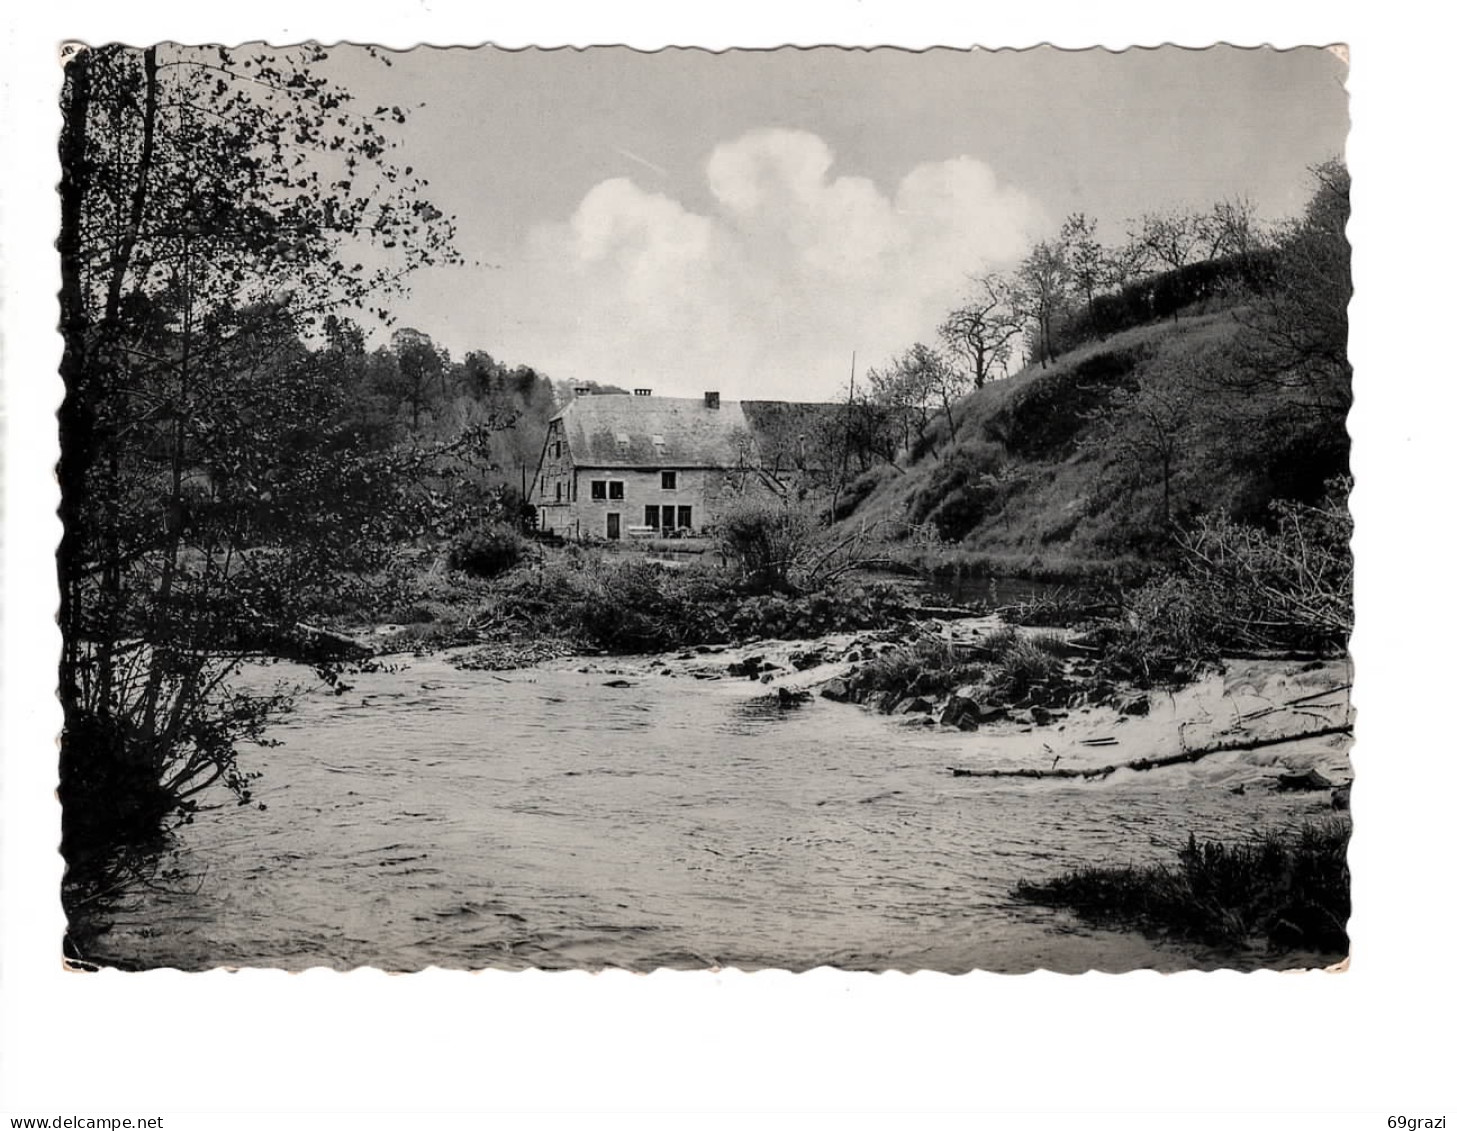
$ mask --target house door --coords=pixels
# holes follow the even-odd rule
[[[621,536],[621,517],[620,513],[613,512],[607,514],[607,538],[610,540],[618,540]]]

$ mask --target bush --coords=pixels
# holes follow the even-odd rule
[[[1201,519],[1179,545],[1192,582],[1225,601],[1223,639],[1252,646],[1344,647],[1353,626],[1353,565],[1351,551],[1352,522],[1347,503],[1351,482],[1344,478],[1333,481],[1324,500],[1314,506],[1279,500],[1272,504],[1273,531],[1236,523],[1223,514]]]
[[[1252,649],[1335,651],[1344,648],[1353,624],[1351,522],[1346,503],[1349,481],[1334,481],[1326,500],[1314,507],[1282,500],[1272,504],[1273,531],[1235,522],[1223,513],[1202,518],[1180,538],[1178,568],[1130,593],[1122,622],[1105,633],[1107,649],[1102,663],[1108,676],[1133,680],[1143,685],[1184,682],[1222,654]]]
[[[520,563],[526,551],[526,542],[517,530],[507,524],[493,523],[479,529],[459,535],[450,545],[448,559],[449,567],[477,577],[493,577],[505,572]]]
[[[501,578],[495,592],[497,613],[514,620],[517,633],[539,637],[552,636],[588,648],[628,652],[666,650],[685,643],[723,638],[721,622],[701,609],[702,584],[690,570],[675,570],[639,560],[608,559],[585,552],[571,552],[553,559],[537,569],[516,571]]]
[[[831,518],[832,522],[839,522],[849,517],[875,490],[878,486],[895,473],[889,464],[877,465],[854,479],[844,487],[836,500]]]
[[[860,585],[835,585],[814,593],[794,596],[781,594],[750,594],[734,601],[728,619],[734,636],[741,639],[771,638],[800,639],[831,633],[883,626],[901,610],[901,601],[893,586],[885,582]]]
[[[860,668],[855,677],[856,687],[865,691],[888,692],[890,701],[915,695],[938,696],[981,677],[982,667],[961,660],[945,640],[930,636],[924,636],[911,643],[882,653]]]
[[[934,468],[925,485],[909,502],[909,517],[914,523],[931,522],[940,538],[958,542],[999,508],[1005,497],[1019,482],[1005,477],[1006,457],[1000,446],[982,441],[973,441],[959,445]]]
[[[1043,883],[1020,881],[1013,893],[1017,898],[1049,906],[1064,907],[1091,921],[1131,927],[1151,934],[1181,937],[1208,944],[1247,946],[1261,942],[1280,949],[1299,948],[1343,957],[1350,947],[1345,927],[1350,913],[1350,878],[1346,858],[1350,829],[1345,821],[1331,819],[1307,824],[1293,834],[1266,833],[1237,844],[1196,840],[1192,834],[1179,852],[1177,867],[1082,867]]]
[[[1143,346],[1099,352],[1061,370],[1052,370],[1024,386],[987,421],[986,434],[1002,443],[1011,455],[1026,459],[1060,459],[1072,454],[1079,438],[1088,429],[1090,419],[1107,407],[1116,391],[1135,387],[1137,368],[1148,352]]]
[[[1133,681],[1140,686],[1177,685],[1187,682],[1204,665],[1218,658],[1225,620],[1230,615],[1229,598],[1208,588],[1192,584],[1188,578],[1169,574],[1136,590],[1127,599],[1123,621],[1107,633],[1107,647],[1100,665],[1105,676]]]
[[[793,589],[791,574],[808,545],[818,524],[805,509],[779,499],[745,497],[727,507],[717,526],[721,553],[738,571],[742,585],[755,592],[783,592]]]
[[[913,695],[936,697],[971,684],[980,684],[991,697],[1011,702],[1023,699],[1035,688],[1062,684],[1062,664],[1045,640],[1023,634],[1012,628],[1000,628],[983,637],[973,656],[957,650],[939,636],[923,636],[909,643],[882,653],[861,667],[853,680],[858,691],[888,693],[887,702]]]
[[[1247,649],[1341,650],[1353,625],[1351,523],[1346,504],[1348,481],[1337,480],[1325,501],[1314,507],[1281,500],[1272,505],[1274,531],[1234,522],[1225,514],[1204,517],[1180,539],[1180,568],[1129,594],[1122,623],[1110,631],[1104,663],[1108,675],[1135,680],[1142,684],[1183,682],[1219,655]]]
[[[994,660],[1000,661],[1021,637],[1017,627],[1002,625],[988,633],[981,641],[982,649]]]
[[[810,594],[757,593],[743,594],[724,586],[722,577],[707,567],[671,568],[639,560],[606,558],[587,552],[570,551],[534,569],[517,571],[499,579],[494,589],[496,610],[519,635],[548,636],[599,650],[622,652],[664,651],[685,646],[764,638],[799,639],[834,632],[882,626],[901,609],[900,599],[890,584],[834,585]]]
[[[1046,686],[1058,681],[1062,674],[1062,664],[1043,641],[1037,638],[1016,634],[1009,644],[1002,648],[989,682],[990,689],[1004,700],[1015,701],[1024,698],[1036,687]]]

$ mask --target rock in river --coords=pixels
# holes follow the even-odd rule
[[[891,713],[898,715],[917,714],[929,714],[933,709],[933,704],[925,698],[913,696],[901,699],[893,706]]]
[[[1278,778],[1278,789],[1282,791],[1312,791],[1332,788],[1334,784],[1313,768],[1297,772],[1280,774]]]
[[[973,730],[979,726],[980,710],[975,700],[968,696],[953,695],[942,712],[940,721],[943,725],[954,726],[961,730]]]

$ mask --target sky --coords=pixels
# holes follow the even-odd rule
[[[335,61],[340,79],[364,101],[398,102],[411,110],[400,153],[430,180],[432,202],[457,218],[465,266],[417,273],[408,298],[394,305],[400,323],[422,329],[457,357],[474,348],[565,380],[652,388],[660,394],[829,399],[845,385],[851,369],[883,364],[917,340],[929,339],[974,272],[1007,267],[1075,210],[1097,217],[1104,242],[1121,242],[1129,219],[1147,210],[1246,196],[1268,221],[1297,213],[1309,192],[1308,167],[1342,152],[1347,126],[1344,61],[1330,51],[1220,48],[1201,50],[930,52],[826,49],[772,51],[419,49],[395,54],[389,68],[351,53]]]

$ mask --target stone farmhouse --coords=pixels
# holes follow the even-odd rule
[[[578,540],[691,536],[712,527],[725,504],[747,491],[772,491],[783,495],[798,479],[816,474],[816,439],[835,418],[837,405],[763,401],[723,401],[717,392],[706,392],[702,398],[655,397],[647,388],[628,394],[579,391],[563,410],[551,420],[529,499],[536,509],[539,530]]]

